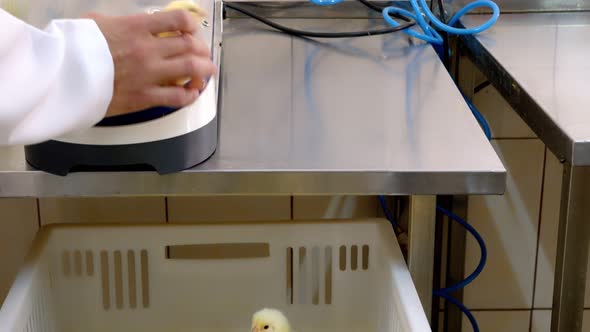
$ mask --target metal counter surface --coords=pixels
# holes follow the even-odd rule
[[[478,67],[488,71],[487,76],[498,78],[501,91],[516,110],[531,127],[545,142],[558,157],[568,161],[575,166],[590,166],[590,94],[587,89],[590,78],[590,64],[587,60],[590,50],[588,39],[590,32],[590,13],[586,12],[568,13],[505,14],[501,16],[497,24],[490,30],[476,37],[463,39],[475,56],[475,61],[479,62]],[[466,26],[479,25],[488,17],[482,16],[468,16],[462,20]]]
[[[73,173],[66,177],[55,176],[31,169],[25,162],[22,147],[0,148],[0,197],[40,196],[198,195],[249,194],[500,194],[505,190],[506,171],[491,145],[486,139],[448,74],[430,46],[411,46],[402,34],[321,43],[295,38],[269,30],[249,19],[226,19],[222,51],[220,119],[220,140],[217,152],[204,164],[180,173],[162,176],[152,172],[99,172]],[[316,19],[281,19],[282,24],[316,30],[354,30],[379,24],[366,19],[346,20]]]

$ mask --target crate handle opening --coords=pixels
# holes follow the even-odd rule
[[[270,257],[270,247],[268,243],[221,243],[217,244],[201,244],[179,245],[172,245],[166,246],[166,258],[169,259],[196,260],[209,260],[238,259],[265,258]]]

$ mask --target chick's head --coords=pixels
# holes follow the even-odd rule
[[[182,10],[186,10],[190,12],[196,19],[199,19],[207,16],[207,12],[192,0],[173,0],[165,7],[164,11]]]
[[[275,309],[263,309],[254,314],[252,320],[252,327],[251,332],[290,332],[290,325],[287,319],[283,314],[283,313]]]

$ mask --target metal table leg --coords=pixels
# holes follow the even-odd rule
[[[564,170],[557,250],[551,331],[556,332],[576,332],[581,331],[582,325],[587,269],[589,255],[590,235],[590,167],[574,167],[566,162]]]
[[[446,258],[446,248],[445,244],[447,235],[445,226],[444,217],[441,213],[437,213],[435,220],[434,268],[433,283],[433,291],[443,287],[443,259]],[[441,320],[443,312],[442,299],[433,296],[431,315],[431,324],[433,332],[442,332],[441,326],[443,321]],[[451,199],[447,196],[439,196],[437,199],[437,206],[441,206],[446,207],[451,205],[446,203]]]
[[[457,223],[447,218],[447,227],[448,231],[447,242],[447,261],[446,268],[445,287],[450,286],[464,279],[465,274],[466,238],[467,233],[465,229]],[[443,332],[449,332],[460,331],[462,326],[463,313],[455,306],[447,302],[445,305],[444,318],[444,323]],[[453,196],[450,208],[452,212],[463,219],[467,220],[468,204],[468,196]],[[456,299],[461,302],[463,301],[463,289],[460,289],[450,294]]]
[[[436,206],[436,196],[411,196],[409,203],[409,217],[408,221],[409,229],[408,265],[412,278],[417,290],[424,309],[429,321],[431,321],[431,315],[434,260],[435,226]]]

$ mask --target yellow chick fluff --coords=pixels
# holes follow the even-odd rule
[[[207,14],[206,11],[196,4],[191,0],[176,0],[169,3],[163,10],[165,11],[182,10],[186,10],[190,12],[196,20],[200,20],[208,15]],[[172,83],[178,86],[183,86],[190,81],[190,78],[182,78],[184,79],[179,79]],[[166,32],[158,34],[158,37],[167,37],[176,36],[180,34],[180,32]]]
[[[251,332],[291,332],[291,328],[288,320],[283,313],[278,310],[274,309],[270,309],[266,308],[259,311],[254,314],[252,318],[252,325]]]
[[[181,10],[186,10],[190,12],[194,16],[197,21],[207,16],[207,12],[191,0],[173,0],[162,10],[166,11]],[[158,35],[158,36],[163,37],[178,35],[178,32],[166,32]]]

